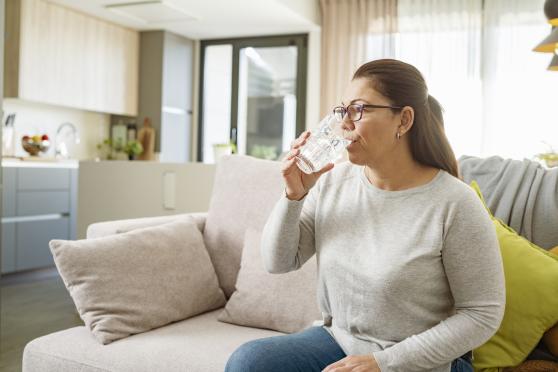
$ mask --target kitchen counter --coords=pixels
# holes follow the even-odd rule
[[[19,167],[42,168],[74,168],[74,169],[79,167],[79,161],[75,159],[59,159],[61,160],[50,158],[46,159],[44,158],[40,160],[39,159],[23,158],[2,158],[2,167]]]

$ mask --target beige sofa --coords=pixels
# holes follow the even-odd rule
[[[223,371],[229,357],[237,347],[250,340],[283,334],[275,331],[239,326],[218,321],[221,308],[147,332],[131,336],[106,345],[99,344],[85,327],[76,327],[37,338],[26,345],[23,356],[23,371],[55,371],[59,372],[72,371]],[[241,156],[224,157],[217,168],[210,206],[208,212],[194,214],[199,228],[203,233],[205,245],[215,269],[221,287],[227,298],[232,294],[240,266],[245,231],[250,228],[261,230],[273,206],[283,192],[280,163]],[[169,222],[184,215],[96,223],[88,227],[87,238],[100,237],[133,229]],[[492,187],[494,196],[499,192],[494,180],[506,179],[496,171],[491,179],[482,160],[469,159],[469,164],[462,163],[465,180],[478,179],[481,186]],[[548,235],[533,229],[533,236],[545,248],[557,240],[552,229]],[[507,208],[515,211],[520,207],[530,211],[538,208],[528,207],[530,198],[525,196],[523,205],[519,205],[522,199],[514,194],[513,201]],[[510,164],[502,165],[500,159],[490,159],[488,167],[497,170],[511,169]],[[486,193],[491,209],[502,208],[502,203],[491,199],[493,195]],[[525,177],[519,177],[517,189],[522,185],[529,190],[534,190],[525,181]],[[510,223],[505,210],[499,217]],[[557,183],[554,178],[547,183],[555,188]],[[503,187],[509,192],[511,184],[507,181]],[[520,162],[515,162],[519,171],[524,168]],[[556,172],[545,176],[557,177]],[[522,226],[511,226],[521,231]],[[542,220],[550,218],[543,214]]]
[[[223,309],[221,308],[144,333],[131,336],[102,346],[85,327],[77,327],[50,334],[33,340],[26,345],[23,355],[23,371],[50,371],[54,372],[77,371],[196,371],[223,371],[229,357],[237,347],[250,340],[283,334],[275,331],[239,326],[218,321],[217,317]],[[194,213],[199,228],[203,233],[205,243],[216,270],[220,285],[228,298],[234,290],[235,280],[239,269],[245,229],[250,228],[261,229],[274,204],[282,193],[282,183],[279,163],[240,156],[231,156],[223,159],[217,169],[209,211],[205,213]],[[184,215],[158,217],[96,223],[89,226],[87,232],[88,239],[104,236],[138,228],[169,222]]]

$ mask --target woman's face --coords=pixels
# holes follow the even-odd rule
[[[348,115],[345,115],[343,122],[343,128],[345,131],[345,137],[354,141],[347,147],[349,159],[352,163],[360,165],[373,164],[381,161],[385,158],[391,156],[396,149],[397,141],[403,141],[397,139],[396,135],[401,124],[401,116],[399,112],[395,112],[388,108],[364,108],[361,119],[355,122],[348,119]],[[344,107],[354,103],[360,104],[393,105],[393,103],[372,88],[371,82],[363,78],[359,78],[351,81],[345,93],[342,103]]]

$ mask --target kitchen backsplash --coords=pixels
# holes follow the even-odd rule
[[[95,158],[97,154],[96,145],[104,139],[109,137],[110,115],[44,104],[25,101],[17,99],[4,99],[3,103],[4,117],[1,122],[3,126],[7,114],[16,113],[15,122],[15,156],[28,156],[21,146],[21,137],[25,135],[37,135],[48,134],[51,143],[48,152],[40,155],[53,158],[55,152],[54,143],[56,132],[60,124],[67,122],[74,124],[78,131],[81,144],[68,146],[70,157],[82,160]]]

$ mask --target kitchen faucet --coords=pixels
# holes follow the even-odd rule
[[[57,129],[56,134],[54,139],[55,157],[59,158],[63,158],[67,159],[69,156],[68,149],[65,142],[60,143],[59,137],[62,131],[65,127],[69,127],[71,129],[71,133],[74,138],[75,144],[80,144],[80,139],[78,131],[74,124],[69,122],[65,122],[61,124]]]

